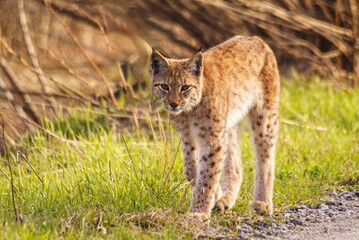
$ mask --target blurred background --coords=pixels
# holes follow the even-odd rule
[[[359,70],[359,3],[355,0],[265,0],[259,1],[239,0],[133,0],[0,0],[0,112],[6,137],[14,143],[28,131],[33,132],[41,128],[41,120],[44,116],[53,118],[79,106],[88,105],[110,114],[119,113],[125,119],[132,121],[138,126],[138,120],[150,109],[157,106],[151,102],[146,66],[151,47],[158,49],[165,55],[175,58],[184,58],[189,56],[202,46],[205,50],[235,35],[257,35],[264,39],[273,49],[277,58],[282,76],[296,74],[315,74],[327,79],[335,86],[349,91],[358,86]]]

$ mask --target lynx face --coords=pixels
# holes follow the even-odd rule
[[[175,60],[167,59],[158,52],[154,50],[150,58],[149,70],[152,92],[162,103],[169,112],[173,114],[178,114],[183,111],[189,111],[201,101],[203,65],[203,56],[201,52],[199,52],[189,59],[183,60]]]

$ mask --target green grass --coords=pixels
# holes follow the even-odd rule
[[[71,111],[69,116],[53,121],[44,121],[43,127],[65,141],[50,136],[42,131],[20,142],[18,147],[9,149],[9,155],[14,183],[21,195],[15,191],[16,210],[23,220],[17,222],[14,211],[11,191],[10,174],[6,156],[1,157],[0,168],[7,174],[0,173],[0,239],[86,239],[90,238],[101,239],[159,239],[190,238],[200,232],[185,224],[184,216],[190,204],[191,188],[184,180],[182,172],[182,149],[176,154],[179,143],[179,136],[164,117],[163,123],[151,119],[155,130],[151,132],[150,119],[141,122],[139,132],[127,130],[128,125],[118,118],[109,118],[102,114],[94,113],[93,109],[85,108],[80,111]],[[312,78],[283,81],[281,116],[286,123],[282,123],[277,151],[276,174],[274,197],[275,213],[280,220],[279,212],[298,202],[313,204],[334,188],[346,187],[347,184],[357,184],[359,180],[359,91],[355,90],[351,94],[331,86],[313,76]],[[244,170],[243,183],[237,203],[233,209],[225,214],[214,213],[209,226],[225,226],[232,230],[228,235],[237,235],[234,226],[240,222],[242,217],[249,216],[248,207],[252,197],[253,187],[254,159],[248,127],[244,126],[241,141]],[[34,171],[25,160],[21,158],[19,175],[17,164],[16,150],[20,150],[27,158],[41,179],[37,177]],[[317,127],[326,128],[320,132]],[[295,122],[299,126],[293,125],[290,121]],[[123,131],[123,139],[119,131]]]

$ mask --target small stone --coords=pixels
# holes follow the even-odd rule
[[[335,202],[331,200],[327,201],[324,203],[329,206],[334,206],[335,204]]]
[[[290,207],[289,210],[292,211],[297,212],[298,211],[298,207],[294,206],[292,207]]]
[[[256,238],[265,238],[265,237],[260,231],[256,230],[255,229],[253,236]]]
[[[237,236],[241,239],[249,239],[249,236],[247,234],[243,233],[241,233],[241,234]]]
[[[357,193],[356,191],[354,195],[357,197],[359,197],[359,191],[357,191]]]
[[[249,217],[245,217],[243,220],[243,222],[247,222],[251,220],[251,218]]]
[[[254,227],[251,225],[246,223],[242,225],[244,226],[242,227],[244,227],[248,229],[252,229]]]
[[[236,227],[236,228],[239,234],[240,233],[247,233],[251,231],[252,231],[252,227],[249,225],[245,223],[241,225]]]
[[[226,234],[230,232],[230,230],[226,228],[224,230],[223,228],[223,233]]]
[[[325,210],[323,209],[328,209],[328,206],[322,203],[319,203],[318,206],[317,204],[315,208],[318,209],[320,209]]]
[[[340,207],[338,210],[342,212],[345,212],[347,210],[343,207]]]
[[[271,227],[277,227],[277,224],[274,222],[270,222],[269,225]]]
[[[353,200],[353,197],[350,195],[346,195],[343,197],[347,200]]]
[[[256,224],[257,227],[264,228],[268,225],[266,222],[262,221],[258,221]]]
[[[302,221],[298,219],[294,219],[290,221],[292,222],[291,223],[295,224],[296,225],[303,225],[303,221]]]
[[[275,234],[274,233],[272,230],[268,230],[270,231],[267,231],[267,235],[271,236]]]
[[[297,208],[300,209],[304,209],[308,208],[308,206],[303,204],[302,205],[298,205]]]
[[[237,227],[238,234],[247,233],[249,232],[249,229],[248,229]]]
[[[255,233],[253,236],[256,238],[264,238],[266,237],[262,234],[261,233],[257,234]]]
[[[278,226],[278,228],[286,230],[284,229],[287,229],[286,225],[282,224],[284,223],[279,223]]]

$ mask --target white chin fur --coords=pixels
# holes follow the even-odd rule
[[[170,114],[177,115],[182,112],[182,110],[178,110],[174,111],[172,110],[168,110],[168,111]]]

